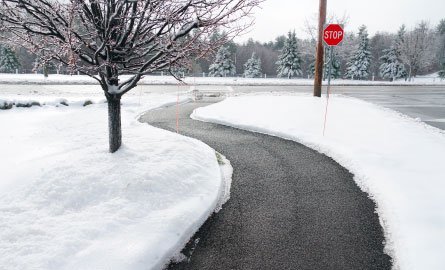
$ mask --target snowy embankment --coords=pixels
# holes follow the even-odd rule
[[[195,110],[192,117],[204,121],[218,123],[286,138],[302,143],[331,157],[353,173],[357,184],[376,201],[380,218],[386,234],[386,250],[395,260],[394,269],[411,270],[423,269],[434,270],[444,269],[445,261],[445,212],[443,208],[445,204],[445,171],[442,166],[445,159],[445,136],[444,132],[393,111],[357,99],[333,95],[329,102],[328,119],[325,136],[323,136],[323,126],[326,100],[303,95],[276,96],[270,95],[254,95],[229,98],[223,102]]]
[[[297,78],[293,79],[281,78],[253,78],[231,77],[187,77],[182,80],[189,85],[266,85],[274,85],[291,86],[295,85],[308,86],[313,86],[313,79],[309,79]],[[85,75],[50,75],[47,79],[41,74],[0,74],[0,84],[86,84],[97,84],[97,81]],[[389,86],[400,85],[445,85],[445,80],[441,80],[436,73],[426,76],[418,76],[411,81],[399,80],[395,82],[383,81],[372,81],[352,80],[340,79],[332,80],[332,85],[385,85]],[[180,82],[171,76],[165,76],[147,75],[138,83],[141,85],[176,85]],[[125,80],[129,76],[124,75],[119,78]]]
[[[221,169],[217,161],[215,151],[201,142],[137,122],[136,116],[142,111],[176,101],[176,96],[160,95],[151,95],[139,105],[139,98],[123,98],[123,147],[113,155],[107,152],[107,104],[99,103],[83,107],[81,103],[68,101],[68,106],[49,106],[25,108],[14,108],[0,112],[0,175],[0,269],[118,269],[122,270],[160,269],[173,257],[181,259],[180,250],[213,211],[221,207],[222,200],[226,200],[229,188],[222,177],[230,178],[230,163]],[[27,97],[43,104],[45,97]]]

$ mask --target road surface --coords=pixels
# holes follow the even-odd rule
[[[358,188],[349,172],[331,159],[297,143],[270,136],[244,131],[224,126],[191,120],[189,116],[194,108],[207,104],[190,103],[181,106],[180,115],[180,133],[203,141],[225,155],[231,162],[234,169],[231,198],[221,211],[210,218],[191,241],[184,252],[189,257],[184,262],[170,265],[169,269],[222,270],[237,269],[241,270],[258,269],[278,270],[293,269],[380,269],[391,269],[391,258],[383,252],[384,237],[375,208],[375,204]],[[174,130],[176,125],[176,107],[147,112],[140,120],[168,130]]]

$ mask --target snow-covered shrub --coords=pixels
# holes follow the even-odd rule
[[[58,104],[66,106],[69,106],[68,100],[64,99],[59,99],[58,102]]]
[[[41,104],[37,101],[16,101],[15,104],[16,108],[17,107],[29,108],[33,106],[39,106],[40,108]]]
[[[7,110],[12,108],[13,107],[13,103],[9,101],[5,100],[0,100],[0,110]]]
[[[84,107],[88,106],[93,104],[94,103],[90,100],[85,100],[83,104]]]

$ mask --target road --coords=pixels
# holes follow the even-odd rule
[[[189,116],[194,108],[208,104],[190,103],[181,106],[180,117],[180,133],[203,141],[226,156],[231,162],[234,169],[231,198],[221,211],[210,218],[190,242],[184,253],[190,258],[182,263],[170,265],[169,269],[176,270],[180,269],[221,270],[237,269],[241,270],[260,269],[276,270],[297,269],[343,269],[391,269],[391,258],[383,252],[383,234],[375,208],[375,204],[358,188],[349,172],[331,159],[297,143],[266,135],[253,133],[219,125],[191,120]],[[142,116],[141,121],[172,131],[176,125],[176,110],[174,106],[166,109],[151,111]]]

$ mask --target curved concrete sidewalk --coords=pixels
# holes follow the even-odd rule
[[[212,216],[204,225],[191,241],[184,252],[190,258],[182,263],[169,265],[169,269],[210,269],[214,270],[283,269],[391,269],[391,258],[384,253],[384,237],[375,208],[374,202],[357,187],[350,173],[330,158],[297,143],[266,135],[254,133],[219,125],[194,121],[188,117],[194,108],[208,104],[189,103],[180,106],[180,133],[201,140],[226,156],[231,162],[234,169],[231,198],[219,213]],[[171,107],[146,113],[140,120],[168,130],[176,130],[176,107]]]

